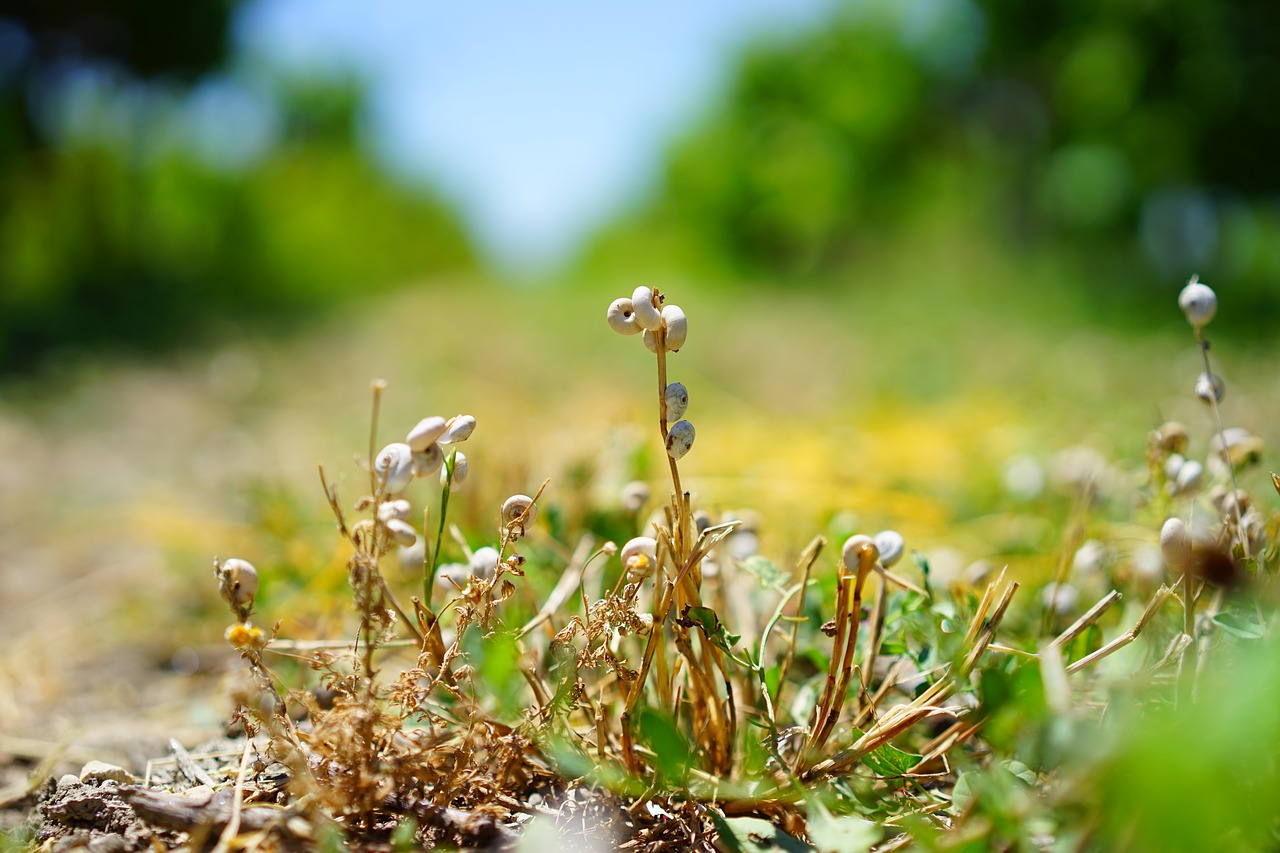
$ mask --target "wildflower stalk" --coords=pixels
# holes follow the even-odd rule
[[[1235,517],[1237,537],[1245,559],[1251,558],[1251,549],[1245,529],[1240,502],[1234,498],[1238,490],[1234,466],[1231,461],[1227,446],[1224,421],[1216,394],[1210,393],[1207,398],[1215,421],[1220,449],[1220,456],[1227,469],[1233,497],[1231,503]],[[1210,345],[1204,334],[1202,327],[1194,327],[1198,347],[1201,353],[1205,375],[1213,376],[1209,356]],[[1197,280],[1193,275],[1192,282]]]
[[[439,518],[435,543],[430,555],[423,583],[424,599],[429,609],[432,604],[432,595],[434,587],[433,580],[439,561],[444,530],[446,525],[448,508],[452,487],[457,455],[458,451],[454,448],[445,463],[446,477],[441,492]]]

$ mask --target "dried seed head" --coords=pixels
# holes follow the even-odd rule
[[[689,403],[689,396],[686,386],[680,382],[672,382],[667,385],[664,396],[666,419],[671,422],[681,419],[686,411]]]
[[[1186,426],[1179,422],[1169,421],[1159,427],[1153,437],[1158,447],[1167,453],[1184,453],[1189,443],[1189,434]]]
[[[440,482],[442,487],[448,486],[451,493],[458,491],[467,477],[469,469],[467,458],[462,452],[454,452],[452,460],[452,466],[445,465],[440,468]],[[450,478],[450,471],[453,472]]]
[[[899,561],[903,555],[905,546],[904,538],[897,531],[891,530],[884,530],[874,536],[874,543],[878,550],[880,564],[886,569],[891,567]]]
[[[660,310],[654,303],[654,295],[651,288],[641,285],[634,290],[631,298],[634,318],[636,322],[641,329],[653,332],[661,328],[662,318]]]
[[[537,517],[537,507],[532,498],[522,494],[511,495],[503,504],[501,511],[502,526],[514,536],[524,536],[527,529],[531,528]]]
[[[1206,325],[1215,315],[1217,308],[1217,300],[1215,292],[1208,286],[1198,282],[1194,279],[1181,291],[1178,302],[1188,321],[1192,326],[1198,329]]]
[[[642,330],[636,321],[632,299],[623,297],[613,301],[610,305],[607,312],[607,321],[611,328],[620,334],[629,336],[639,334]]]
[[[655,538],[644,536],[639,536],[631,539],[624,544],[619,554],[621,562],[628,573],[633,579],[643,578],[651,574],[656,566],[656,554],[657,544]]]
[[[215,560],[215,575],[219,583],[220,594],[228,603],[236,615],[242,622],[246,620],[252,608],[259,586],[258,572],[253,565],[243,559],[233,558],[220,563]]]
[[[852,569],[861,569],[865,561],[868,568],[879,559],[879,551],[875,541],[870,536],[859,534],[848,538],[842,548],[842,559],[846,567]]]
[[[439,439],[446,431],[448,424],[443,417],[432,416],[423,419],[409,432],[406,438],[406,442],[414,452],[425,451]]]
[[[460,443],[468,439],[472,434],[476,426],[476,421],[474,416],[460,414],[449,419],[445,431],[436,441],[442,445],[451,445]]]
[[[439,444],[433,442],[421,451],[413,451],[412,460],[414,474],[418,477],[426,477],[435,474],[441,467],[444,457],[443,451]]]
[[[641,481],[633,481],[626,484],[623,488],[621,497],[624,509],[631,513],[639,513],[650,500],[651,492],[648,484]]]
[[[1197,379],[1195,386],[1195,395],[1205,403],[1220,402],[1225,394],[1225,384],[1221,377],[1215,374],[1207,373],[1201,373]]]
[[[681,420],[670,426],[666,439],[666,450],[671,459],[678,460],[687,454],[693,445],[696,436],[696,432],[692,424],[687,420]]]
[[[498,550],[489,546],[485,546],[478,549],[474,552],[469,563],[470,575],[473,579],[486,581],[492,579],[496,573],[500,555]]]
[[[414,472],[413,467],[413,452],[407,444],[398,442],[386,445],[375,458],[374,469],[383,486],[383,493],[393,495],[402,492],[412,480]]]
[[[400,519],[392,518],[383,524],[394,542],[399,545],[405,547],[413,546],[417,539],[417,534],[413,527],[407,522]]]
[[[1171,517],[1163,524],[1160,535],[1160,550],[1166,564],[1173,568],[1180,569],[1185,567],[1189,562],[1191,554],[1191,540],[1190,535],[1183,521],[1176,517]]]
[[[393,519],[398,519],[403,520],[407,519],[412,509],[410,502],[404,499],[397,499],[395,500],[386,501],[379,505],[377,513],[378,519],[384,523]]]

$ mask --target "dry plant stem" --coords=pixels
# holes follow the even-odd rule
[[[1139,619],[1131,629],[1090,654],[1066,666],[1066,673],[1072,674],[1103,659],[1123,647],[1131,643],[1138,637],[1145,626],[1172,594],[1172,588],[1162,585],[1153,595]]]
[[[831,734],[842,710],[854,668],[853,664],[861,619],[862,593],[866,578],[872,570],[878,555],[870,548],[860,552],[857,569],[851,575],[842,558],[840,572],[840,589],[837,596],[836,634],[832,657],[815,727],[810,737],[808,748],[802,752],[811,755],[822,748]],[[851,585],[851,592],[846,592]]]
[[[586,569],[592,559],[600,555],[603,551],[590,552],[595,540],[590,534],[586,534],[580,541],[562,574],[545,603],[534,617],[525,624],[517,635],[517,639],[522,639],[539,626],[549,621],[569,599],[575,591],[581,588]],[[584,617],[588,614],[584,610]]]
[[[377,455],[377,431],[380,409],[381,398],[386,386],[385,380],[377,379],[371,383],[372,393],[372,405],[369,444],[369,452],[370,494],[378,496],[380,492],[374,462]]]
[[[863,664],[861,684],[863,692],[868,690],[874,671],[882,638],[884,623],[887,613],[887,583],[883,578],[887,577],[887,573],[881,573],[882,580],[877,590],[875,601],[872,611],[872,620],[868,640],[866,659]]]
[[[1122,598],[1122,594],[1116,590],[1112,590],[1081,616],[1072,625],[1051,641],[1050,645],[1061,648],[1072,642],[1099,619],[1107,610]]]
[[[1215,394],[1211,393],[1208,396],[1210,406],[1218,432],[1218,439],[1221,446],[1221,458],[1227,468],[1233,495],[1238,490],[1234,467],[1231,461],[1225,439],[1225,427],[1220,408]],[[1243,517],[1239,501],[1232,501],[1235,516],[1237,536],[1244,558],[1248,560],[1251,556],[1250,546],[1243,522]],[[1209,358],[1209,341],[1204,337],[1203,328],[1197,327],[1195,331],[1198,347],[1201,353],[1205,375],[1213,376]]]
[[[253,751],[253,738],[247,738],[234,785],[230,816],[213,849],[213,853],[227,853],[240,830],[244,791],[244,784],[248,768],[250,756]]]
[[[897,735],[926,718],[945,714],[954,715],[955,711],[936,705],[949,694],[956,684],[967,678],[973,666],[992,640],[1019,585],[1011,582],[1001,595],[989,618],[984,617],[987,607],[980,607],[972,622],[966,636],[975,638],[975,644],[960,667],[950,671],[909,703],[893,707],[848,749],[810,768],[799,776],[806,781],[822,776],[842,774],[849,771],[867,754],[890,742]],[[998,581],[989,586],[983,601],[988,607],[995,594]]]
[[[813,566],[828,541],[820,535],[812,539],[801,554],[798,561],[801,588],[792,619],[792,626],[787,653],[780,667],[779,682],[779,701],[780,703],[782,686],[786,684],[786,677],[793,662],[800,624],[808,620],[803,615],[807,591]]]

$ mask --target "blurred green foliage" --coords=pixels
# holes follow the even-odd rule
[[[257,318],[273,317],[287,324],[355,297],[387,289],[423,274],[472,266],[473,254],[461,225],[445,205],[420,188],[398,186],[371,165],[357,143],[363,85],[355,79],[261,81],[244,74],[223,74],[230,7],[221,1],[184,5],[181,16],[141,1],[112,10],[111,16],[70,1],[18,8],[14,19],[0,18],[0,38],[11,51],[0,76],[0,190],[7,202],[0,211],[0,372],[27,369],[56,351],[87,346],[171,345]]]
[[[1199,272],[1208,280],[1231,280],[1234,297],[1273,300],[1280,271],[1280,167],[1262,140],[1276,139],[1280,116],[1272,104],[1280,83],[1280,6],[1255,2],[1201,3],[1196,0],[1024,4],[1003,0],[848,3],[828,24],[785,42],[762,42],[742,55],[720,106],[671,147],[656,192],[589,249],[586,262],[596,267],[668,262],[758,280],[822,280],[887,239],[909,237],[940,223],[972,230],[1003,249],[1035,254],[1051,249],[1090,257],[1102,288],[1136,289]]]

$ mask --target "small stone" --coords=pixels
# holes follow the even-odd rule
[[[121,784],[132,784],[136,781],[135,777],[122,767],[97,760],[93,760],[85,764],[80,772],[79,779],[85,783],[100,783],[106,781],[114,781]]]

